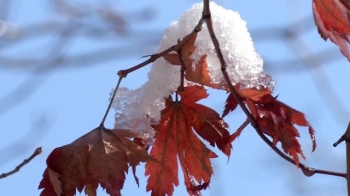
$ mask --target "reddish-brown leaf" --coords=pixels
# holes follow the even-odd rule
[[[96,194],[96,190],[99,184],[105,189],[107,193],[113,196],[119,196],[125,180],[125,175],[130,165],[135,173],[135,168],[140,162],[144,162],[155,159],[148,155],[146,150],[142,147],[127,138],[136,137],[136,134],[127,130],[110,130],[102,127],[98,127],[70,144],[54,149],[47,159],[47,168],[44,173],[43,178],[38,188],[43,190],[41,195],[60,195],[73,196],[76,192],[76,188],[80,193],[85,186],[85,194],[91,196]]]
[[[209,74],[208,67],[206,60],[206,55],[205,55],[201,57],[200,61],[196,64],[194,69],[191,67],[188,68],[185,73],[185,78],[189,81],[190,81],[203,85],[217,89],[219,89],[219,84],[217,84],[213,83]]]
[[[208,67],[206,60],[206,55],[203,55],[199,60],[195,66],[193,68],[193,60],[191,57],[196,48],[194,45],[194,43],[197,37],[196,33],[195,36],[194,36],[190,39],[182,46],[180,51],[181,55],[184,65],[186,68],[185,74],[185,78],[189,81],[217,89],[219,89],[219,84],[217,84],[213,83],[209,74]],[[170,64],[179,66],[181,63],[180,59],[178,54],[167,54],[163,56]]]
[[[226,102],[222,116],[223,117],[224,117],[229,113],[235,110],[238,105],[238,103],[231,93],[230,92],[227,98]],[[244,101],[243,99],[242,101]]]
[[[60,180],[61,175],[53,171],[49,168],[46,168],[43,174],[43,178],[39,185],[38,189],[44,188],[44,189],[40,195],[41,196],[46,196],[61,195],[62,193],[62,184]]]
[[[157,196],[168,195],[172,195],[174,187],[178,185],[178,159],[185,177],[185,185],[191,195],[196,189],[191,181],[192,177],[200,184],[205,185],[205,183],[209,183],[213,172],[211,167],[210,158],[218,157],[214,153],[207,148],[195,134],[194,131],[214,146],[215,145],[226,154],[230,155],[231,146],[229,133],[226,129],[227,125],[216,112],[206,107],[195,102],[208,96],[203,87],[197,86],[186,87],[184,92],[180,93],[181,101],[173,101],[169,98],[166,102],[166,107],[162,112],[162,116],[159,124],[153,127],[157,133],[153,147],[150,154],[158,160],[159,164],[150,162],[146,163],[146,175],[149,175],[147,187],[147,191],[152,191],[151,195]]]
[[[185,93],[180,94],[181,98],[181,102],[184,106],[184,111],[189,114],[187,119],[191,120],[193,129],[204,139],[208,141],[214,148],[216,146],[229,157],[231,150],[230,136],[227,130],[228,126],[219,115],[217,112],[205,106],[195,103],[195,102],[208,97],[208,95],[203,87],[197,86],[187,87]]]
[[[241,89],[241,85],[239,83],[235,85],[234,88],[239,95],[241,99],[242,102],[246,102],[248,98],[249,99],[254,101],[258,101],[264,96],[272,93],[270,89],[266,87],[261,86],[250,88]],[[231,93],[230,93],[226,101],[226,103],[225,108],[223,112],[222,117],[224,117],[230,112],[231,112],[237,108],[238,103]]]
[[[180,62],[179,55],[177,54],[166,54],[162,56],[164,57],[163,58],[169,62],[170,64],[175,65],[181,65],[181,60]]]
[[[241,85],[239,83],[234,86],[235,89],[242,98],[246,99],[250,99],[254,101],[258,101],[264,96],[272,93],[271,89],[267,88],[269,87],[260,86],[256,87],[248,88],[241,89]]]
[[[206,190],[209,186],[209,181],[208,183],[204,183],[200,185],[195,186],[190,189],[190,191],[194,191],[192,192],[197,191]]]
[[[349,43],[350,27],[350,2],[347,0],[313,0],[313,13],[316,25],[317,25],[318,31],[322,38],[325,40],[329,39],[337,45],[340,49],[343,55],[350,61],[350,54],[347,45]]]
[[[187,41],[181,48],[180,52],[185,65],[186,69],[190,69],[192,66],[193,61],[190,56],[192,55],[196,48],[194,45],[194,43],[197,37],[197,33]],[[167,54],[163,56],[170,64],[175,65],[181,65],[181,61],[180,60],[178,54]]]
[[[247,98],[246,102],[249,109],[251,113],[254,118],[257,118],[257,111],[255,105],[255,104],[252,100],[248,99]]]
[[[256,113],[255,117],[257,121],[258,125],[262,132],[272,137],[274,146],[280,140],[283,149],[286,153],[292,156],[297,166],[299,166],[299,161],[298,154],[304,158],[299,142],[296,138],[300,136],[297,130],[294,126],[294,124],[301,126],[305,126],[309,127],[309,133],[311,137],[313,144],[313,150],[315,150],[316,145],[315,141],[314,132],[312,128],[305,118],[304,114],[277,100],[276,98],[269,95],[265,95],[259,101],[251,103],[249,107],[255,107]]]
[[[193,59],[191,57],[196,48],[194,45],[195,41],[197,37],[197,33],[196,32],[195,36],[191,37],[183,46],[180,51],[181,53],[181,55],[187,70],[191,68],[193,63]]]

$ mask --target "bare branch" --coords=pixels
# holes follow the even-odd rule
[[[120,76],[116,86],[114,90],[108,106],[103,118],[100,124],[100,127],[104,127],[104,123],[111,107],[115,96],[121,82],[124,77]]]
[[[1,174],[0,177],[0,179],[5,178],[8,176],[9,176],[19,171],[23,166],[27,164],[38,155],[42,153],[42,149],[43,148],[39,147],[37,148],[36,148],[33,154],[27,159],[26,159],[21,163],[17,166],[16,167],[15,169],[9,172]]]
[[[175,45],[157,54],[151,55],[151,57],[147,60],[135,66],[125,70],[120,70],[117,74],[121,77],[125,77],[130,73],[139,69],[153,62],[159,58],[172,51],[179,51],[183,45],[197,33],[200,31],[201,31],[201,27],[203,23],[202,19],[201,21],[200,19],[198,23],[192,32],[184,37],[184,38]]]

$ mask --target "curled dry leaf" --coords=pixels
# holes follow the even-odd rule
[[[96,190],[99,184],[103,187],[110,196],[119,196],[125,180],[125,175],[128,171],[128,166],[132,167],[135,180],[138,181],[135,175],[135,168],[140,162],[144,162],[152,160],[155,161],[147,152],[144,148],[129,139],[138,136],[129,130],[110,130],[103,127],[98,127],[70,144],[57,148],[52,151],[47,159],[47,168],[43,174],[43,178],[38,188],[43,190],[40,196],[49,196],[58,195],[73,196],[76,192],[76,188],[80,193],[85,187],[85,194],[92,196],[96,195]]]
[[[190,39],[182,46],[180,51],[181,57],[177,54],[167,54],[162,57],[167,60],[170,64],[180,66],[181,62],[180,58],[182,57],[182,60],[186,69],[185,74],[185,78],[189,81],[217,89],[219,89],[219,84],[215,84],[213,83],[209,74],[208,67],[206,59],[206,55],[203,55],[199,60],[196,65],[193,66],[194,62],[194,61],[191,57],[196,48],[194,45],[194,43],[197,37],[197,34],[194,36]]]

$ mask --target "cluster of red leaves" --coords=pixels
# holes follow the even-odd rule
[[[49,156],[47,160],[47,168],[44,173],[39,188],[43,190],[41,196],[62,195],[70,196],[75,194],[76,188],[80,193],[84,188],[86,195],[96,195],[96,190],[99,184],[112,196],[119,196],[125,180],[125,175],[130,165],[137,183],[139,179],[135,176],[136,166],[141,162],[146,162],[146,171],[144,175],[148,176],[147,191],[151,191],[151,196],[159,196],[172,195],[175,187],[179,184],[178,177],[178,161],[183,172],[188,193],[192,195],[199,195],[199,191],[206,189],[209,185],[213,171],[210,160],[218,155],[208,149],[199,137],[207,141],[211,146],[216,147],[226,155],[230,156],[233,141],[250,122],[246,121],[231,136],[227,129],[228,125],[221,119],[237,107],[238,103],[231,94],[228,96],[222,118],[212,109],[195,102],[208,97],[204,87],[195,85],[196,86],[185,87],[183,92],[176,94],[176,101],[169,96],[166,100],[166,107],[161,112],[161,118],[159,123],[153,127],[156,132],[154,144],[148,156],[147,149],[142,144],[141,140],[133,133],[128,130],[108,130],[101,126],[95,129],[68,145],[55,149]],[[304,114],[279,101],[271,95],[271,89],[264,87],[259,87],[247,89],[242,89],[238,83],[234,88],[243,103],[248,106],[262,133],[272,137],[274,146],[280,141],[284,151],[293,157],[297,166],[299,162],[298,155],[304,157],[297,139],[300,135],[294,125],[305,126],[309,127],[309,132],[313,142],[313,151],[315,147],[314,131],[305,118]],[[201,57],[196,66],[192,69],[193,61],[191,57],[195,49],[194,43],[197,36],[193,36],[181,49],[178,54],[168,54],[163,57],[174,65],[182,65],[186,67],[185,76],[188,81],[218,89],[227,89],[227,87],[222,88],[211,81],[205,55]],[[133,142],[128,138],[134,138]]]
[[[74,196],[77,188],[80,193],[85,186],[85,194],[91,196],[96,194],[96,190],[99,184],[112,196],[121,196],[120,191],[123,187],[125,179],[125,173],[128,172],[128,167],[131,165],[136,182],[138,183],[138,179],[135,175],[136,167],[140,162],[155,161],[147,152],[144,148],[129,139],[136,137],[136,134],[127,130],[110,130],[102,127],[98,127],[70,144],[57,148],[52,151],[47,159],[47,167],[44,172],[42,181],[40,182],[39,189],[43,189],[41,196],[48,196],[59,195]]]
[[[281,142],[282,148],[286,153],[292,156],[297,166],[299,166],[299,161],[298,154],[305,158],[302,152],[301,147],[296,137],[300,137],[298,132],[294,125],[303,126],[308,127],[309,132],[313,145],[312,151],[314,151],[316,147],[316,143],[313,129],[306,119],[304,114],[277,100],[277,98],[272,96],[270,89],[262,87],[249,89],[240,90],[240,85],[236,85],[235,88],[239,94],[242,101],[246,103],[257,123],[260,130],[265,134],[273,138],[273,144],[275,145],[279,142]],[[227,99],[223,116],[227,115],[228,113],[236,108],[238,104],[234,97],[230,94]],[[232,140],[239,136],[243,129],[239,128],[233,136]]]
[[[173,191],[173,187],[178,185],[178,162],[179,160],[185,179],[185,184],[190,195],[196,195],[196,192],[207,187],[210,181],[213,171],[211,166],[210,159],[218,156],[208,149],[196,135],[194,131],[213,146],[216,146],[229,157],[231,149],[230,133],[227,130],[227,125],[214,110],[202,105],[195,103],[199,100],[207,97],[208,95],[203,87],[197,86],[186,87],[184,92],[180,93],[181,101],[174,101],[169,98],[166,101],[166,107],[162,112],[161,120],[158,125],[154,127],[157,133],[154,145],[151,150],[150,155],[157,159],[159,163],[151,162],[146,162],[146,175],[149,175],[147,187],[147,191],[152,191],[152,196],[165,195],[172,195]],[[194,186],[193,178],[200,184]]]
[[[313,0],[313,13],[316,25],[317,25],[319,33],[324,40],[330,39],[333,42],[339,47],[343,55],[350,61],[350,54],[348,48],[347,43],[349,43],[350,27],[350,1],[346,0]]]

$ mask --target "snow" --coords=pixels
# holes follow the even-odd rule
[[[150,125],[155,124],[160,121],[160,112],[165,106],[164,98],[178,89],[180,81],[180,66],[173,66],[166,62],[163,58],[158,58],[153,64],[148,76],[148,81],[142,86],[135,90],[129,90],[125,88],[119,89],[113,104],[116,110],[116,119],[115,128],[121,128],[130,129],[141,134],[148,144],[151,144],[151,137],[155,134]],[[272,89],[274,84],[271,77],[263,72],[263,61],[258,53],[256,53],[252,40],[246,26],[246,22],[240,18],[239,14],[231,10],[227,10],[211,1],[210,6],[214,31],[220,44],[221,49],[227,66],[227,71],[233,84],[240,83],[242,88],[248,88],[260,85],[267,86]],[[165,32],[158,48],[157,53],[161,52],[176,44],[178,39],[180,39],[192,32],[202,15],[203,3],[197,3],[184,13],[178,21],[173,21]],[[224,82],[219,61],[217,57],[209,34],[206,25],[204,24],[195,42],[196,49],[191,58],[195,61],[199,61],[200,57],[206,53],[209,72],[213,82],[221,84]]]

